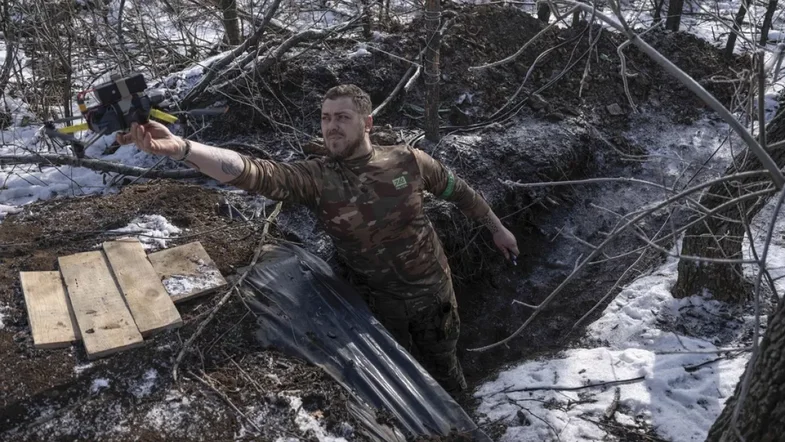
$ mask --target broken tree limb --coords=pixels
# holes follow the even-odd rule
[[[298,33],[288,38],[275,49],[267,53],[261,61],[257,61],[257,64],[254,69],[254,73],[259,74],[266,72],[271,66],[282,58],[284,54],[297,45],[304,42],[323,39],[334,33],[345,31],[355,26],[357,21],[363,16],[356,16],[349,21],[339,25],[323,29],[309,29]],[[216,87],[222,88],[235,80],[224,83]]]
[[[504,393],[542,391],[576,391],[593,388],[622,385],[639,382],[645,380],[645,376],[639,376],[634,378],[610,381],[592,383],[581,386],[561,386],[557,385],[551,386],[541,386],[505,389],[492,393],[487,394],[489,395]]]
[[[220,309],[228,300],[232,294],[236,292],[239,294],[237,287],[243,282],[253,267],[257,262],[269,233],[269,228],[272,222],[276,219],[282,208],[282,202],[278,202],[273,211],[267,218],[263,229],[261,238],[255,250],[252,260],[247,269],[226,291],[224,295],[212,310],[207,318],[200,323],[196,331],[189,338],[185,343],[176,358],[172,371],[174,381],[177,381],[179,367],[185,355],[197,337],[200,336],[208,324],[213,320]]]
[[[559,3],[576,6],[588,13],[592,12],[601,20],[627,36],[632,43],[695,94],[714,111],[742,138],[749,148],[758,158],[763,166],[769,173],[777,189],[781,190],[785,184],[785,176],[771,157],[750,133],[730,112],[726,107],[694,79],[642,39],[625,25],[598,11],[591,6],[572,0],[553,0],[555,4]]]
[[[190,169],[166,170],[159,170],[151,171],[147,168],[125,165],[101,160],[85,158],[80,159],[73,156],[48,154],[38,154],[36,155],[0,155],[0,165],[27,164],[37,164],[41,166],[61,166],[66,165],[76,167],[82,167],[102,172],[113,172],[135,177],[144,176],[150,178],[166,178],[179,179],[194,178],[202,176],[201,172]]]
[[[382,111],[392,101],[393,101],[402,90],[408,92],[412,78],[415,78],[422,69],[422,65],[416,62],[412,62],[409,68],[391,93],[372,113],[374,117]],[[455,13],[453,17],[443,22],[438,31],[443,36],[446,29],[450,27],[455,20]],[[415,60],[421,60],[424,55],[427,47],[421,50]],[[448,15],[446,12],[444,16]]]
[[[277,10],[282,0],[274,0],[268,9],[261,23],[253,34],[240,45],[220,60],[210,66],[207,73],[198,84],[189,91],[185,98],[181,101],[180,106],[187,109],[193,101],[210,85],[217,74],[239,56],[249,48],[257,45],[269,22],[273,17]]]

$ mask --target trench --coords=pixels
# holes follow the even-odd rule
[[[625,285],[663,261],[664,253],[649,248],[643,256],[632,252],[646,244],[630,231],[621,234],[603,250],[611,259],[598,258],[601,262],[587,267],[573,279],[520,335],[504,345],[485,351],[468,351],[502,340],[514,332],[531,315],[531,308],[511,302],[515,300],[536,305],[548,296],[573,270],[577,262],[593,251],[587,243],[598,245],[603,241],[624,216],[666,198],[666,192],[658,188],[623,182],[599,184],[584,184],[551,190],[555,204],[535,204],[526,216],[517,216],[508,226],[517,237],[521,253],[516,266],[502,261],[491,247],[490,238],[484,238],[483,255],[491,262],[486,270],[469,278],[457,274],[455,285],[461,319],[459,355],[470,389],[494,378],[499,371],[517,363],[550,355],[581,342],[583,328],[601,315],[605,307]],[[618,161],[609,159],[603,151],[593,150],[591,171],[564,178],[573,179],[600,177],[630,177],[678,187],[697,184],[708,175],[717,176],[722,174],[729,158],[728,128],[707,114],[691,125],[674,124],[665,113],[651,111],[632,117],[631,128],[619,134],[646,157],[635,161]],[[663,231],[670,232],[670,220],[678,226],[683,216],[679,211],[664,209],[654,213],[639,223],[640,231],[651,237],[667,223]],[[572,326],[610,291],[610,295],[577,328]],[[471,407],[471,398],[461,398],[464,407]]]

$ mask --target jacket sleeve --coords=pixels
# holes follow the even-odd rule
[[[490,211],[490,207],[483,198],[462,179],[458,177],[441,163],[420,149],[412,148],[424,182],[425,190],[442,199],[453,202],[467,216],[476,220],[480,220]]]
[[[318,205],[320,196],[322,172],[321,165],[317,160],[300,161],[289,163],[284,163],[242,156],[244,167],[243,171],[238,177],[227,184],[249,191],[258,193],[268,198],[279,201],[298,203],[313,207]]]

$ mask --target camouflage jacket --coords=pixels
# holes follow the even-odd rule
[[[286,163],[243,157],[245,167],[241,175],[229,184],[242,189],[259,193],[274,200],[304,204],[312,209],[332,239],[340,256],[354,272],[375,294],[404,299],[432,294],[450,281],[450,270],[441,244],[423,209],[423,192],[427,191],[443,199],[454,202],[464,214],[479,221],[490,209],[486,202],[461,179],[423,151],[406,146],[374,147],[371,153],[361,158],[346,160],[324,158]]]

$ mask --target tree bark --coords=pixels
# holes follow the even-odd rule
[[[735,18],[733,29],[729,36],[725,51],[725,55],[728,59],[732,57],[735,45],[737,39],[737,35],[740,31],[741,27],[749,5],[749,0],[742,0],[742,2],[738,12]]]
[[[748,394],[742,406],[737,423],[739,431],[746,441],[780,441],[785,433],[785,356],[785,301],[781,300],[775,312],[769,319],[767,329],[760,346],[757,359],[748,363],[747,370],[753,370]],[[742,382],[739,382],[733,396],[727,401],[721,414],[709,431],[707,442],[734,442],[739,440],[732,425],[732,416],[742,388]]]
[[[2,6],[2,26],[1,28],[6,44],[6,53],[3,65],[0,69],[0,96],[2,96],[5,90],[8,81],[10,77],[13,65],[16,60],[16,44],[12,35],[10,21],[11,12],[10,11],[9,0],[4,0]]]
[[[760,198],[743,202],[735,206],[730,206],[726,209],[687,230],[683,241],[681,254],[711,258],[742,259],[742,242],[745,231],[740,214],[744,214],[749,222],[765,205],[769,198]],[[678,279],[672,290],[673,295],[678,298],[701,294],[706,290],[717,300],[742,302],[749,294],[749,285],[744,282],[741,265],[737,264],[699,262],[681,259],[678,266]],[[700,204],[710,210],[731,199],[750,192],[749,185],[758,185],[753,190],[761,190],[770,183],[767,176],[760,176],[741,181],[714,185],[701,197]],[[725,175],[746,171],[759,170],[762,166],[759,160],[747,148],[734,156],[731,164],[726,170]],[[772,144],[785,140],[785,113],[779,112],[767,129],[767,141]],[[781,169],[785,165],[785,148],[767,149],[768,153]]]
[[[426,47],[424,55],[425,66],[424,75],[426,90],[425,121],[425,135],[428,140],[434,142],[438,142],[439,138],[439,116],[438,112],[439,108],[440,59],[440,45],[441,35],[439,31],[440,17],[440,0],[426,0],[426,9],[425,14],[426,20]]]
[[[241,43],[241,37],[236,0],[219,0],[218,4],[222,12],[222,20],[229,45],[235,46]]]
[[[83,167],[102,172],[113,172],[135,177],[143,176],[149,178],[164,178],[179,179],[203,177],[200,171],[189,169],[167,170],[151,170],[147,168],[126,165],[95,159],[82,159],[67,155],[38,154],[34,155],[0,155],[0,165],[27,164],[37,164],[44,167],[51,166],[58,166],[67,165],[77,167]]]
[[[549,23],[550,14],[551,12],[549,4],[545,1],[539,1],[537,5],[537,15],[539,20],[545,23]]]
[[[681,15],[683,10],[683,0],[669,0],[668,9],[668,13],[665,26],[667,30],[675,32],[679,31]]]
[[[761,30],[761,37],[759,42],[761,46],[765,46],[767,42],[768,38],[768,34],[771,27],[772,20],[778,4],[778,0],[770,0],[765,14],[764,19]]]
[[[656,23],[657,22],[661,19],[661,14],[663,6],[665,2],[665,0],[653,0],[654,4],[654,8],[653,19]]]

